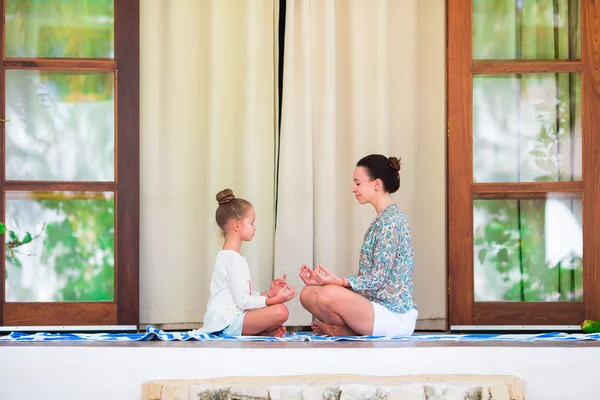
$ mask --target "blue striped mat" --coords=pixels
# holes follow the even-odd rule
[[[358,341],[367,342],[380,341],[403,342],[433,342],[437,341],[454,342],[511,341],[600,341],[600,333],[588,334],[570,334],[558,332],[535,334],[417,334],[409,336],[399,337],[367,336],[352,336],[340,337],[320,336],[309,333],[301,333],[287,334],[282,338],[255,336],[234,337],[201,333],[197,333],[193,331],[183,332],[166,332],[149,325],[144,333],[47,333],[43,332],[33,334],[14,332],[4,336],[0,336],[0,341],[4,342],[21,341],[19,342],[36,341],[95,341],[99,342],[108,341],[149,341],[153,340],[168,341],[185,341],[189,340],[202,341],[251,341],[292,342],[313,342]]]

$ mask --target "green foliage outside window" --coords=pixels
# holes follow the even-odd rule
[[[579,74],[526,74],[474,77],[474,89],[478,83],[478,92],[474,92],[474,143],[473,152],[475,181],[490,182],[549,182],[581,180],[581,119],[581,84]],[[572,236],[581,236],[581,199],[532,199],[474,200],[475,301],[581,301],[583,294],[582,269],[582,247]],[[580,59],[580,0],[474,0],[473,5],[473,58],[478,59]],[[572,248],[556,259],[550,256],[549,239],[550,234],[562,235]],[[505,156],[502,140],[517,143],[508,164],[489,162],[486,155]],[[571,226],[570,235],[548,218],[550,205],[561,211],[556,214],[564,217],[564,226]],[[523,132],[524,121],[531,116],[533,112],[537,132]],[[539,104],[525,112],[521,100],[539,98]],[[490,124],[492,132],[501,132],[502,137],[490,137]],[[477,111],[478,106],[487,119],[483,121]]]

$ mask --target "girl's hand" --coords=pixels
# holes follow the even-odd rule
[[[268,305],[279,304],[284,303],[296,297],[297,293],[294,288],[295,287],[290,287],[286,285],[286,286],[279,291],[276,295],[268,299],[266,304]]]
[[[302,265],[300,269],[299,275],[303,282],[308,286],[317,286],[322,285],[316,281],[315,278],[315,271],[314,271],[309,267],[305,265]]]
[[[320,285],[338,285],[343,286],[344,281],[343,278],[339,278],[320,264],[316,268],[314,272],[314,280]]]
[[[268,291],[267,292],[268,297],[273,297],[283,288],[287,286],[286,275],[285,273],[282,278],[275,278],[272,282]]]

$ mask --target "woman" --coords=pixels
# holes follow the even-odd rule
[[[360,253],[358,274],[342,278],[338,277],[320,264],[313,270],[305,265],[300,268],[300,276],[306,285],[301,292],[300,298],[302,305],[318,319],[311,324],[315,333],[336,336],[358,335],[395,336],[411,335],[414,331],[418,313],[412,297],[413,293],[412,277],[414,256],[412,247],[410,230],[406,217],[391,200],[390,195],[398,190],[400,185],[400,161],[394,157],[387,158],[382,155],[369,155],[359,161],[354,171],[354,180],[352,191],[360,204],[371,204],[377,212],[377,216],[367,230]]]

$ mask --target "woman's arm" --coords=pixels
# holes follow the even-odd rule
[[[374,244],[372,258],[369,260],[362,260],[362,262],[372,263],[370,267],[364,269],[360,275],[353,275],[345,278],[352,290],[358,293],[372,293],[383,289],[390,276],[395,261],[397,249],[400,244],[399,228],[394,223],[383,227],[380,232],[376,233],[377,237]]]

